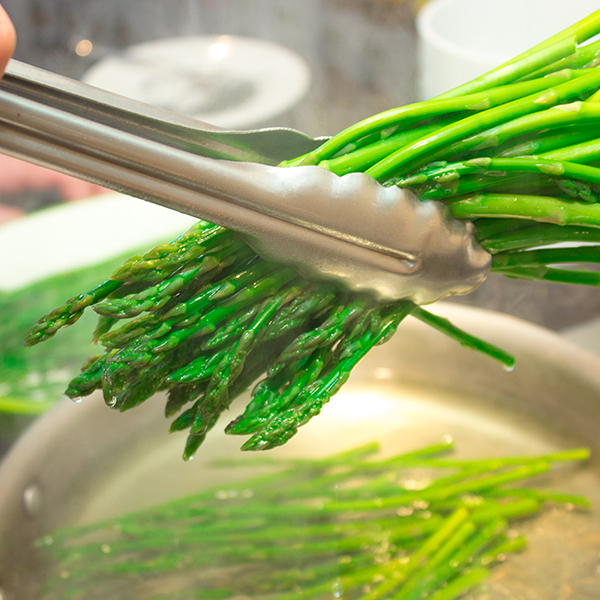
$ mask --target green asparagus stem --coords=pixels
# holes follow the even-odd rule
[[[121,286],[120,282],[110,280],[85,293],[70,299],[63,306],[56,309],[50,313],[36,324],[29,332],[25,341],[26,346],[34,345],[55,335],[60,328],[71,325],[77,321],[83,313],[84,309],[109,295],[110,293],[115,291]]]
[[[492,469],[483,475],[495,483],[483,489],[479,504],[470,503],[457,487],[454,505],[432,497],[426,507],[399,514],[400,505],[382,506],[375,514],[346,508],[334,513],[322,510],[322,502],[334,498],[340,489],[351,486],[376,498],[368,484],[388,473],[388,497],[397,489],[397,481],[409,476],[416,460],[431,473],[432,489],[442,489],[446,476],[448,459],[436,458],[450,448],[447,441],[381,460],[374,443],[321,459],[269,460],[274,472],[204,490],[198,494],[104,522],[55,531],[39,540],[37,546],[48,560],[48,581],[39,596],[41,600],[72,598],[101,599],[114,588],[135,598],[147,581],[169,597],[237,597],[316,600],[337,595],[360,600],[390,599],[415,600],[424,597],[454,598],[463,590],[472,589],[503,555],[520,550],[526,542],[523,536],[507,537],[508,522],[540,509],[540,499],[569,504],[572,496],[551,491],[527,489],[527,497],[518,497],[524,488],[505,488],[507,474],[514,476],[514,465],[521,469],[546,462],[545,456],[453,461],[468,473],[482,466]],[[558,460],[585,458],[587,453],[578,450],[550,455]],[[235,461],[234,466],[264,466],[264,458],[251,461]]]
[[[452,600],[457,598],[465,592],[484,580],[490,575],[489,570],[482,568],[476,568],[466,572],[455,579],[445,587],[441,589],[431,596],[431,600]]]
[[[441,587],[443,583],[451,579],[455,574],[474,562],[480,553],[499,535],[505,532],[508,526],[507,521],[500,520],[489,522],[474,535],[459,549],[454,554],[441,564],[439,568],[430,573],[415,585],[412,593],[405,600],[414,600],[432,592],[436,589]]]
[[[479,240],[483,247],[492,254],[521,250],[565,242],[580,242],[593,243],[600,242],[600,230],[586,227],[565,227],[553,224],[538,224],[531,227],[527,221],[523,221],[527,228],[500,234]],[[477,225],[478,235],[481,227]]]
[[[414,310],[412,314],[421,321],[445,333],[447,336],[457,340],[462,346],[481,351],[501,362],[506,368],[511,369],[515,366],[515,358],[499,348],[472,336],[454,326],[446,319],[432,314],[419,307]]]
[[[518,196],[507,194],[480,194],[470,197],[451,201],[450,206],[453,214],[458,218],[504,217],[515,218],[524,218],[547,223],[554,223],[562,226],[569,225],[593,227],[600,227],[600,204],[591,204],[576,202],[565,202],[554,198],[542,196]]]

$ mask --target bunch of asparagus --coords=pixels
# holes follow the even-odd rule
[[[346,380],[352,368],[374,345],[384,342],[409,314],[468,346],[487,353],[510,368],[515,360],[503,351],[473,337],[408,300],[382,304],[367,296],[347,293],[327,284],[305,281],[289,268],[281,268],[259,258],[230,231],[202,222],[176,240],[132,259],[98,287],[71,300],[39,321],[28,334],[27,345],[41,342],[77,320],[90,305],[101,316],[93,339],[104,346],[104,352],[90,360],[66,392],[75,399],[102,388],[107,404],[124,412],[161,390],[168,390],[167,417],[176,416],[172,430],[190,429],[184,457],[190,458],[232,400],[259,378],[245,412],[227,427],[228,433],[252,436],[242,445],[245,450],[267,449],[282,444],[315,415]],[[314,151],[281,166],[318,165],[339,174],[362,170],[384,184],[412,188],[421,198],[445,201],[455,217],[473,221],[480,244],[493,255],[492,271],[514,278],[599,286],[600,272],[580,266],[600,261],[599,161],[600,157],[600,42],[582,43],[600,32],[600,11],[489,73],[434,99],[388,111],[350,127]]]
[[[523,480],[548,471],[552,462],[586,460],[588,453],[586,449],[566,451],[544,456],[464,460],[454,460],[438,456],[453,447],[447,441],[383,460],[375,456],[378,444],[371,444],[323,459],[233,461],[236,465],[268,465],[277,470],[230,486],[214,488],[193,496],[103,523],[61,530],[37,542],[51,565],[42,600],[65,600],[144,597],[156,600],[221,599],[246,596],[276,600],[335,598],[359,599],[454,600],[486,578],[492,565],[526,546],[526,538],[509,529],[509,521],[535,515],[545,503],[566,503],[585,508],[589,504],[583,497],[522,487]]]

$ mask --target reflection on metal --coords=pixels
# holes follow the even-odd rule
[[[293,265],[305,276],[335,281],[340,286],[353,291],[371,293],[383,300],[409,299],[419,304],[427,304],[452,294],[465,294],[479,286],[489,274],[492,258],[474,240],[472,224],[454,220],[445,204],[430,201],[422,202],[411,192],[393,187],[383,187],[366,174],[354,173],[340,177],[318,167],[307,166],[290,169],[270,168],[258,165],[230,163],[242,175],[240,187],[250,181],[255,187],[254,206],[259,206],[263,215],[252,228],[236,223],[240,231],[247,233],[251,244],[262,257]],[[243,194],[233,187],[230,192],[239,199]]]
[[[26,514],[32,518],[36,518],[41,512],[43,504],[42,493],[38,485],[32,484],[26,488],[23,494],[23,503]]]

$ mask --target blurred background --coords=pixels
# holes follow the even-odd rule
[[[18,33],[17,59],[74,78],[81,78],[95,65],[128,48],[149,42],[177,37],[237,36],[272,42],[292,51],[306,66],[310,73],[310,82],[285,113],[265,114],[263,120],[238,121],[240,128],[264,125],[283,125],[296,127],[311,135],[329,135],[360,119],[377,112],[415,99],[415,14],[419,4],[414,0],[147,0],[141,2],[123,2],[116,0],[5,0],[3,4],[14,22]],[[65,190],[56,185],[42,193],[21,181],[19,186],[5,191],[3,204],[28,211],[55,201],[66,194],[69,198],[86,192]],[[121,77],[122,73],[114,66],[100,78]],[[141,69],[148,66],[139,62],[130,69]],[[182,61],[199,60],[188,54]],[[169,77],[168,68],[157,76]],[[285,93],[285,85],[274,92]]]
[[[3,4],[15,23],[19,36],[16,58],[76,78],[80,77],[108,50],[116,51],[145,42],[178,36],[195,36],[228,35],[255,38],[280,44],[298,54],[307,63],[312,75],[311,86],[303,100],[283,124],[292,124],[312,135],[327,135],[377,111],[415,100],[415,14],[422,2],[418,0],[153,0],[122,2],[118,0],[5,0]],[[77,55],[77,42],[90,40],[92,51],[84,57]],[[275,120],[269,124],[281,124]]]
[[[172,109],[202,117],[223,127],[291,126],[314,136],[330,135],[374,113],[418,100],[420,94],[416,16],[426,3],[420,0],[95,0],[1,0],[19,32],[15,59],[65,75],[133,94]],[[127,249],[121,247],[110,256],[95,255],[96,271],[72,271],[68,264],[13,281],[0,270],[0,355],[3,373],[0,383],[0,398],[10,401],[34,397],[41,408],[57,394],[79,364],[79,353],[90,353],[86,345],[69,338],[53,351],[63,362],[50,368],[47,357],[22,348],[23,332],[42,314],[87,285],[106,276]],[[0,238],[0,249],[9,247],[15,272],[27,270],[18,263],[39,231],[49,232],[44,218],[31,225],[30,216],[49,206],[100,194],[104,191],[0,156]],[[511,314],[555,330],[577,327],[600,315],[597,289],[513,281],[494,276],[473,294],[453,300]],[[46,249],[63,240],[69,254],[79,254],[74,242],[67,240],[81,218],[103,238],[103,222],[114,222],[119,209],[105,208],[106,219],[91,220],[85,215],[76,217],[70,230],[65,216]],[[38,246],[27,264],[43,262],[45,251]],[[202,100],[200,107],[188,102],[196,93]],[[181,223],[170,224],[175,234]],[[132,249],[143,243],[132,240]]]

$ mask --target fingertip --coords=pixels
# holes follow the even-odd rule
[[[0,4],[0,72],[2,74],[15,49],[16,45],[16,32],[13,23],[3,7]]]

